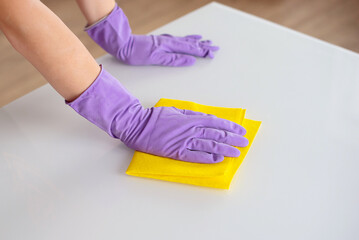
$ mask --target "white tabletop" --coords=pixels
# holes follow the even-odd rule
[[[153,32],[180,35],[199,33],[212,40],[222,48],[213,60],[199,59],[194,67],[178,68],[124,66],[108,55],[98,59],[131,92],[147,107],[152,106],[162,97],[192,101],[208,105],[247,108],[247,118],[263,121],[261,128],[240,170],[236,175],[229,191],[213,189],[127,176],[125,172],[134,152],[75,113],[48,84],[0,109],[0,239],[62,239],[243,239],[247,240],[258,239],[359,239],[359,106],[359,55],[349,51],[222,5],[212,3]]]

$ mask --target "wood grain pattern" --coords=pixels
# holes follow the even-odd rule
[[[355,0],[217,0],[221,3],[258,16],[280,24],[293,29],[359,53],[359,1]],[[208,0],[120,0],[117,3],[123,8],[130,21],[134,34],[144,34],[202,6],[210,2],[212,2]],[[46,83],[44,79],[31,64],[15,51],[7,41],[4,35],[0,31],[0,107],[5,105]],[[106,53],[92,41],[83,30],[85,20],[77,6],[74,0],[42,0],[45,4],[59,16],[65,23],[80,39],[96,59]]]

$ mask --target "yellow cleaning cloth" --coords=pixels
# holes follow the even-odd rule
[[[235,122],[241,125],[247,130],[246,137],[249,141],[249,145],[244,148],[240,148],[241,154],[238,158],[225,157],[222,162],[213,164],[206,164],[185,162],[162,157],[136,151],[130,164],[126,172],[128,175],[151,178],[162,180],[189,184],[216,188],[229,189],[231,181],[236,171],[239,167],[247,153],[262,122],[243,118],[245,114],[245,109],[216,107],[208,106],[186,101],[167,99],[161,99],[154,107],[169,107],[173,106],[180,109],[184,109],[206,113]]]

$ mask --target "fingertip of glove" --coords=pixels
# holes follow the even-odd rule
[[[243,138],[245,139],[244,142],[243,147],[245,147],[249,145],[249,140],[247,138]]]
[[[227,156],[230,157],[239,157],[241,153],[240,150],[234,147],[233,148],[233,149],[229,155]]]
[[[244,147],[248,146],[249,142],[250,141],[246,138],[242,136],[237,142],[236,146],[240,147]]]
[[[219,163],[223,161],[224,160],[224,156],[222,155],[217,154],[213,154],[213,162],[211,163]]]
[[[206,58],[207,57],[211,59],[213,59],[215,56],[213,50],[205,48],[203,49],[204,51],[205,52],[203,57]],[[215,51],[217,51],[216,49]]]
[[[247,132],[245,128],[241,126],[239,130],[239,133],[241,136],[245,136]]]
[[[195,64],[196,60],[196,58],[192,56],[184,55],[182,55],[182,56],[178,58],[174,61],[173,66],[191,66]]]
[[[218,46],[210,46],[210,50],[213,51],[217,51],[221,48]]]

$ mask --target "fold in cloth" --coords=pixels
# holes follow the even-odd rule
[[[126,172],[129,175],[156,179],[168,181],[195,185],[209,187],[225,189],[229,189],[232,178],[243,161],[249,149],[260,126],[261,122],[244,118],[246,109],[237,108],[229,108],[208,106],[186,101],[167,99],[161,99],[154,107],[175,107],[179,109],[184,109],[206,113],[235,122],[243,126],[247,131],[245,136],[249,141],[248,147],[238,147],[241,152],[240,156],[235,158],[229,157],[225,157],[223,161],[219,163],[209,164],[193,163],[176,160],[153,155],[137,151],[135,152],[132,160]]]

